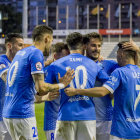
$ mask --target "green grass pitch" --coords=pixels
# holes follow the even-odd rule
[[[35,104],[35,114],[37,123],[38,135],[39,140],[46,140],[46,137],[43,129],[44,119],[44,103],[40,103],[42,104]]]

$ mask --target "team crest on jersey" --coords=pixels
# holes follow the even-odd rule
[[[4,64],[0,64],[0,69],[2,69],[6,68],[6,65]]]
[[[36,69],[38,70],[42,70],[42,66],[41,62],[37,62],[36,65]]]
[[[27,139],[23,136],[20,136],[19,140],[25,140]]]

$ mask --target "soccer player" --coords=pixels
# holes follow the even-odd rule
[[[6,53],[5,55],[1,55],[0,58],[0,140],[12,140],[11,136],[10,136],[9,132],[8,132],[3,120],[2,113],[4,102],[6,90],[6,86],[5,81],[6,83],[7,72],[12,60],[13,60],[14,57],[17,51],[21,50],[24,46],[23,37],[20,35],[16,33],[10,33],[6,36],[5,41]]]
[[[112,121],[112,117],[113,109],[110,95],[109,94],[103,97],[94,97],[93,100],[95,105],[96,119],[96,140],[109,140],[110,136],[111,125]],[[103,40],[102,35],[98,33],[94,32],[91,33],[87,34],[85,34],[83,39],[85,46],[84,44],[84,48],[86,51],[86,56],[91,59],[104,69],[109,76],[117,67],[119,67],[116,61],[110,60],[104,60],[100,62],[98,61],[100,54],[102,44]],[[97,79],[95,83],[95,87],[99,87],[102,86],[102,83]]]
[[[96,139],[96,121],[95,110],[93,100],[92,98],[85,96],[80,96],[78,95],[73,97],[69,97],[65,94],[64,90],[60,90],[61,99],[60,102],[60,106],[58,116],[58,120],[56,126],[55,136],[55,140],[67,140],[65,139],[74,140],[91,140]],[[82,55],[84,43],[83,42],[83,36],[79,33],[75,32],[67,36],[67,37],[66,41],[69,48],[71,54],[60,59],[52,63],[49,68],[47,79],[52,79],[52,81],[55,75],[57,81],[58,83],[58,78],[56,74],[59,72],[62,76],[69,68],[71,68],[75,70],[75,77],[70,84],[70,86],[77,88],[84,89],[94,87],[94,85],[96,77],[101,81],[104,83],[108,78],[108,76],[103,69],[90,59]]]
[[[72,76],[74,72],[74,71],[69,69],[69,70],[61,79],[61,83],[52,85],[44,82],[43,59],[43,54],[42,52],[46,51],[48,52],[50,48],[53,39],[52,34],[53,32],[51,28],[47,26],[43,25],[40,25],[34,28],[32,35],[33,41],[33,46],[28,47],[21,50],[17,52],[10,67],[8,71],[7,80],[6,95],[4,105],[3,113],[4,121],[11,135],[12,139],[17,140],[22,139],[26,139],[37,140],[38,138],[34,109],[34,107],[35,87],[39,95],[45,95],[47,92],[52,91],[57,91],[60,89],[62,89],[67,86],[74,76]]]
[[[101,87],[97,87],[89,89],[79,89],[69,88],[65,89],[66,94],[69,96],[82,95],[86,95],[90,97],[101,97],[106,95],[110,93],[113,94],[114,92],[114,104],[113,117],[111,131],[111,135],[110,140],[127,140],[131,139],[136,140],[140,140],[140,111],[139,113],[140,106],[139,102],[140,98],[139,99],[140,81],[140,71],[139,67],[135,64],[135,52],[131,50],[128,49],[132,47],[127,47],[129,45],[123,45],[126,44],[132,44],[128,42],[119,42],[118,44],[117,59],[118,63],[121,67],[116,69],[111,75],[108,81]],[[125,50],[123,50],[124,46],[126,46]],[[139,50],[138,48],[137,53]]]
[[[60,104],[60,95],[59,98],[56,99],[50,102],[48,101],[45,102],[44,117],[44,129],[46,137],[47,140],[52,140],[54,139],[56,124],[57,119],[58,115],[59,108]],[[51,53],[53,57],[54,62],[55,61],[61,58],[70,54],[69,49],[67,45],[67,44],[60,42],[58,43],[57,43],[52,47],[51,48]],[[45,82],[48,83],[57,83],[56,80],[55,75],[52,75],[52,78],[46,78],[50,75],[48,75],[49,71],[49,68],[51,68],[51,66],[47,66],[49,67],[44,68],[45,78]]]

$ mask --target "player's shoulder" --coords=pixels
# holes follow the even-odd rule
[[[0,55],[0,64],[5,63],[3,64],[8,64],[8,62],[11,63],[8,59],[6,55]]]
[[[42,53],[41,50],[38,49],[34,46],[28,46],[30,47],[26,47],[25,50],[22,50],[27,52],[28,51],[30,53]]]
[[[100,63],[111,65],[117,65],[118,63],[116,61],[112,60],[102,60]]]

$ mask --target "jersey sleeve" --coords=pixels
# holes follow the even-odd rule
[[[108,74],[103,70],[105,69],[102,69],[99,65],[98,67],[98,72],[97,81],[98,79],[101,83],[105,83],[109,78]]]
[[[103,86],[106,88],[113,94],[114,92],[118,87],[121,81],[120,75],[118,70],[115,70],[111,75],[109,78],[110,79],[106,82],[105,82]]]
[[[48,83],[53,84],[55,80],[54,67],[51,65],[45,68],[44,69],[44,74],[45,78],[44,78],[46,83]]]
[[[29,59],[31,66],[31,74],[40,73],[44,73],[43,69],[44,71],[44,60],[42,52],[40,50],[36,49],[31,55]]]
[[[0,58],[0,78],[2,76],[4,72],[8,71],[8,67],[9,69],[8,64],[4,59]]]

